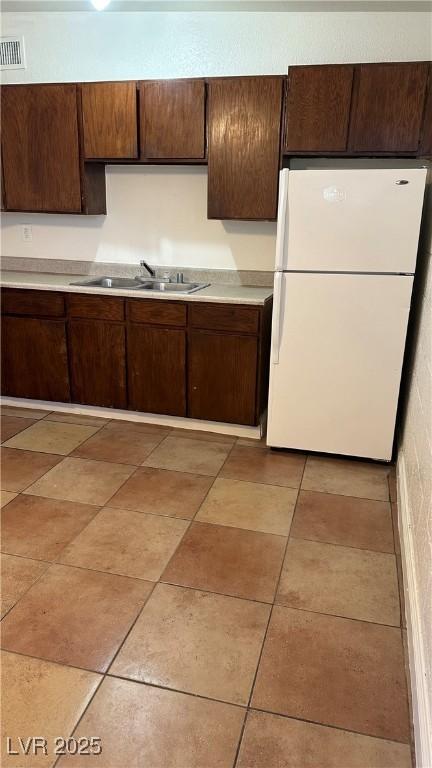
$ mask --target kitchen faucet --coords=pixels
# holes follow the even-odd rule
[[[152,278],[154,278],[156,273],[155,274],[155,270],[150,267],[144,260],[141,260],[140,263],[140,267],[146,269]]]

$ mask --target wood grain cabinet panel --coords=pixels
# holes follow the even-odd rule
[[[202,159],[205,155],[205,84],[203,80],[161,80],[157,81],[144,81],[140,83],[139,93],[140,105],[140,115],[141,157],[145,159]]]
[[[136,82],[113,82],[85,83],[81,85],[83,125],[84,152],[85,158],[136,158],[138,154],[138,147],[137,134],[138,130],[137,115],[137,97]]]
[[[427,91],[421,135],[419,154],[424,157],[432,157],[432,64],[429,64],[429,71]]]
[[[241,306],[234,304],[206,304],[197,302],[189,305],[189,325],[196,328],[223,331],[258,334],[259,322],[260,311],[257,307]]]
[[[288,77],[285,135],[285,152],[346,151],[347,144],[354,67],[350,65],[320,65],[318,66],[295,66],[289,68]]]
[[[187,305],[177,301],[174,302],[148,299],[142,300],[127,300],[127,316],[129,320],[133,322],[184,327],[186,325],[187,311]]]
[[[2,394],[11,396],[59,402],[68,402],[70,398],[65,321],[25,317],[3,316],[1,329],[2,345],[1,353],[2,361]]]
[[[188,342],[189,365],[188,370],[188,415],[194,418],[249,425],[257,424],[256,403],[256,392],[258,349],[258,338],[251,336],[241,336],[203,331],[190,331]]]
[[[20,85],[3,87],[1,96],[2,108],[2,150],[6,208],[10,210],[78,213],[82,210],[77,110],[76,84],[50,85]]]
[[[164,328],[147,325],[129,324],[127,338],[129,406],[133,410],[178,416],[186,416],[186,331],[174,328]]]
[[[53,317],[62,317],[65,313],[65,306],[64,295],[60,293],[48,291],[41,291],[24,289],[3,288],[1,291],[1,310],[2,314],[26,315],[32,316]]]
[[[277,216],[277,204],[283,77],[235,77],[208,81],[208,217],[219,219],[272,220]]]
[[[115,297],[86,294],[72,294],[68,295],[68,313],[70,317],[73,317],[103,320],[120,321],[124,320],[125,314],[125,302],[123,298],[119,297]]]
[[[127,408],[126,375],[126,334],[124,324],[105,321],[70,319],[68,328],[69,358],[71,377],[71,389],[72,401],[77,403],[117,408]]]
[[[355,152],[417,152],[419,144],[428,72],[428,62],[400,63],[362,64],[357,66],[355,73],[349,143],[350,149]]]

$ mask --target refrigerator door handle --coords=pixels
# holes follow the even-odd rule
[[[279,185],[278,215],[277,224],[276,254],[275,265],[275,272],[286,269],[286,264],[284,267],[284,251],[285,235],[288,213],[288,185],[289,173],[288,169],[285,169],[280,172]]]
[[[281,319],[282,291],[283,272],[276,272],[274,278],[273,316],[272,321],[271,355],[271,361],[273,365],[279,364],[279,353],[280,341]]]

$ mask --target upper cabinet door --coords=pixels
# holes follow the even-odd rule
[[[2,146],[5,201],[8,210],[80,213],[81,209],[81,194],[76,85],[11,85],[2,87]]]
[[[349,146],[353,152],[416,152],[419,146],[420,134],[428,71],[428,62],[414,63],[365,64],[357,66],[355,76]]]
[[[353,74],[354,67],[350,65],[322,65],[318,66],[298,66],[290,67],[288,73],[288,82],[284,152],[314,152],[321,151],[342,152],[346,150],[347,144]]]
[[[205,155],[205,84],[203,80],[182,80],[168,81],[146,81],[140,83],[140,126],[141,158],[146,159],[203,159]]]
[[[275,219],[277,214],[277,202],[283,77],[241,77],[214,79],[209,82],[208,129],[208,217],[219,219],[267,220]]]
[[[136,82],[104,82],[81,84],[83,124],[84,154],[86,159],[99,158],[136,158],[138,154],[137,131],[137,99]]]

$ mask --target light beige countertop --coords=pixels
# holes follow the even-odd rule
[[[245,304],[262,306],[267,299],[271,297],[273,292],[272,288],[224,284],[213,284],[194,293],[186,294],[127,289],[106,289],[96,286],[90,287],[71,285],[71,283],[81,280],[89,279],[90,275],[70,275],[36,272],[6,271],[0,272],[0,282],[3,287],[44,290],[56,290],[74,293],[80,293],[132,297],[147,298],[176,301]]]

